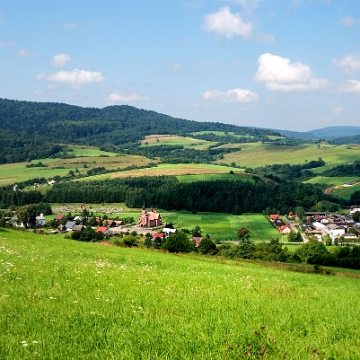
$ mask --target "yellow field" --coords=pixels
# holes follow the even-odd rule
[[[174,135],[170,135],[152,135],[146,136],[145,140],[142,140],[141,144],[145,146],[148,145],[182,145],[187,148],[193,148],[198,150],[202,150],[206,149],[211,145],[216,144],[215,142],[211,142],[204,140],[195,139],[190,137],[185,137]]]
[[[232,170],[235,172],[239,172],[239,169],[223,166],[208,164],[160,164],[159,166],[154,168],[126,171],[111,174],[111,178],[128,177],[148,176],[183,175],[211,174],[221,174],[228,173]]]

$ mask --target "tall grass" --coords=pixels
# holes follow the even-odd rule
[[[358,314],[360,291],[358,279],[290,272],[262,267],[256,264],[228,261],[224,264],[205,258],[191,258],[138,249],[124,249],[71,241],[59,238],[12,231],[0,231],[0,359],[231,359],[236,358],[307,359],[318,352],[326,359],[357,359],[360,355],[360,320]]]

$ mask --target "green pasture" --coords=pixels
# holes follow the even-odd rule
[[[222,131],[198,131],[200,132],[195,132],[192,134],[196,135],[213,134],[219,136],[226,136],[228,135],[237,137],[241,138],[239,137],[253,138],[253,136],[249,134],[238,134],[234,132],[228,132],[226,133]]]
[[[225,173],[221,173],[219,174],[206,174],[188,175],[184,175],[176,176],[179,182],[192,182],[201,181],[222,180],[234,180],[247,181],[254,182],[254,181],[251,176],[245,176],[248,175],[244,173],[236,174]]]
[[[310,179],[306,181],[303,183],[318,184],[332,185],[337,186],[342,185],[347,182],[358,182],[360,179],[357,177],[331,177],[317,176],[315,177]]]
[[[277,145],[266,143],[245,143],[240,145],[242,150],[237,152],[226,154],[224,156],[225,158],[216,162],[225,162],[229,164],[234,161],[238,166],[256,167],[274,164],[281,164],[285,163],[294,164],[303,164],[307,161],[316,160],[321,157],[327,164],[328,168],[341,164],[350,163],[360,158],[360,146],[349,148],[346,146],[328,146],[322,145],[319,149],[315,143],[309,142],[303,142],[301,146],[293,146]]]
[[[107,169],[115,169],[127,167],[132,165],[143,166],[155,161],[142,156],[134,155],[118,155],[116,156],[93,156],[79,157],[68,159],[40,159],[32,161],[31,163],[36,163],[41,162],[47,167],[38,167],[26,168],[27,162],[0,165],[0,186],[42,177],[48,179],[57,175],[62,176],[66,176],[71,171],[79,170],[80,174],[85,174],[90,169],[96,167],[104,167]],[[105,179],[111,176],[106,174]],[[84,167],[85,163],[87,167]],[[83,149],[87,151],[88,149]]]
[[[143,147],[149,146],[172,145],[182,145],[186,148],[193,148],[198,150],[202,150],[206,149],[210,146],[216,144],[216,142],[212,142],[204,140],[191,138],[189,137],[185,137],[174,135],[151,135],[146,137],[144,141],[143,139],[141,143]]]
[[[311,359],[319,352],[318,359],[358,359],[360,355],[360,318],[357,313],[360,303],[359,279],[292,272],[279,268],[264,267],[259,263],[225,260],[206,257],[174,255],[135,248],[129,249],[103,246],[95,243],[83,243],[63,239],[62,235],[48,236],[11,230],[1,230],[0,236],[0,359],[7,359],[196,359],[299,359]]]
[[[51,178],[57,175],[64,176],[68,174],[70,170],[75,170],[75,167],[63,169],[54,169],[46,167],[42,167],[26,168],[26,163],[13,163],[15,164],[0,165],[0,185],[6,185],[13,184],[19,182],[42,177],[47,178],[45,179]]]
[[[271,238],[280,238],[279,234],[276,230],[262,214],[252,214],[236,215],[221,213],[200,213],[193,214],[189,212],[180,211],[172,213],[168,216],[162,216],[163,221],[168,222],[172,222],[175,228],[180,229],[185,228],[191,230],[196,226],[200,226],[203,235],[209,234],[212,240],[229,240],[238,241],[237,235],[237,231],[240,227],[245,226],[250,230],[251,236],[250,240],[253,241],[269,240]]]
[[[69,148],[72,150],[70,153],[68,149],[68,153],[73,154],[77,157],[92,157],[111,156],[115,156],[119,155],[115,153],[102,151],[95,147],[83,146],[76,146],[74,145]]]
[[[356,185],[348,187],[344,187],[336,189],[334,189],[331,191],[331,195],[341,198],[345,199],[346,200],[350,200],[351,195],[356,191],[360,191],[360,184],[356,184]]]

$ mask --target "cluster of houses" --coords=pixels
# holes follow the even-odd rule
[[[357,241],[360,234],[360,223],[356,223],[352,218],[352,216],[355,212],[360,211],[360,208],[352,207],[349,212],[349,216],[336,214],[327,214],[324,212],[307,212],[306,214],[307,222],[298,225],[304,230],[304,234],[308,237],[315,237],[317,240],[322,241],[324,236],[329,236],[334,243],[336,239],[343,239],[348,242]],[[270,214],[269,218],[280,234],[289,234],[292,230],[291,226],[284,223],[279,214]],[[296,219],[296,215],[291,212],[286,217]]]
[[[276,228],[279,233],[283,235],[286,235],[290,233],[291,231],[291,227],[283,222],[279,214],[270,214],[269,217],[270,220]],[[294,215],[292,212],[287,216],[291,218],[295,216]]]
[[[333,214],[327,214],[324,212],[306,212],[307,220],[307,224],[302,224],[305,229],[305,233],[310,236],[317,238],[320,242],[324,236],[329,236],[333,242],[337,239],[343,238],[346,241],[358,241],[358,237],[360,234],[360,223],[356,223],[352,218],[351,215],[357,211],[360,211],[360,209],[354,208],[350,210],[349,216],[345,215]]]

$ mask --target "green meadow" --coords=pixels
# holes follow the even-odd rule
[[[334,190],[330,193],[333,195],[337,197],[343,198],[347,200],[350,200],[351,195],[356,191],[360,191],[360,184],[356,184],[356,185],[348,187],[343,187],[336,189],[332,189]]]
[[[357,177],[332,177],[316,176],[316,177],[309,179],[311,180],[304,181],[304,183],[319,184],[332,185],[337,186],[342,185],[347,182],[358,182],[360,179]]]
[[[168,222],[172,222],[175,228],[180,229],[185,228],[191,230],[196,226],[200,226],[203,235],[209,234],[213,241],[218,240],[229,240],[238,241],[237,234],[237,230],[241,227],[245,226],[249,229],[251,234],[250,241],[266,241],[272,238],[280,238],[280,236],[276,229],[272,226],[264,215],[260,214],[250,214],[236,215],[221,213],[198,213],[194,214],[184,211],[180,211],[178,212],[170,213],[170,215],[162,216],[163,221]]]
[[[47,236],[11,230],[1,230],[0,235],[0,359],[220,359],[328,359],[358,359],[360,355],[360,318],[357,313],[360,303],[360,279],[291,272],[281,268],[264,267],[260,263],[214,259],[207,257],[174,255],[135,248],[129,249],[103,246],[95,243],[83,243],[64,239],[60,236]]]
[[[191,182],[200,181],[221,180],[232,180],[249,181],[253,183],[254,183],[252,176],[244,173],[231,174],[229,173],[216,173],[214,174],[206,174],[188,175],[184,175],[176,176],[179,182]]]
[[[225,159],[217,162],[226,162],[229,164],[233,162],[240,166],[250,167],[254,168],[267,165],[288,163],[293,165],[296,164],[303,164],[307,161],[316,160],[320,157],[327,163],[328,168],[341,164],[352,162],[359,159],[360,155],[360,146],[356,145],[351,148],[346,146],[322,145],[318,148],[316,144],[312,142],[303,142],[298,146],[275,145],[270,143],[248,143],[240,145],[242,150],[237,152],[226,154],[224,155]],[[318,168],[318,171],[323,170],[326,168]],[[225,146],[235,146],[232,144]]]

